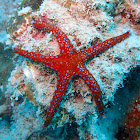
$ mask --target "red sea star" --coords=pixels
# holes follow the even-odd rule
[[[96,45],[91,46],[90,48],[84,49],[80,51],[76,51],[68,38],[65,33],[58,28],[58,27],[53,24],[49,22],[43,23],[36,21],[32,21],[32,25],[36,28],[44,31],[51,32],[56,38],[60,47],[60,55],[47,57],[41,54],[34,52],[29,52],[18,48],[14,48],[14,51],[19,54],[26,57],[38,62],[40,62],[51,69],[57,72],[57,78],[58,82],[57,83],[57,87],[49,108],[46,115],[46,120],[44,124],[44,126],[48,126],[51,120],[58,108],[60,103],[61,102],[70,82],[70,79],[77,75],[81,77],[86,83],[89,87],[95,100],[99,113],[101,117],[104,117],[104,107],[103,105],[101,91],[99,86],[97,82],[91,73],[89,73],[89,72],[84,65],[84,63],[87,59],[91,58],[96,55],[97,55],[105,50],[110,47],[119,42],[120,42],[126,38],[130,35],[129,31],[124,34],[107,40],[103,42]]]

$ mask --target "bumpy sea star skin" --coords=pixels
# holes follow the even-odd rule
[[[40,62],[47,67],[57,72],[57,80],[58,80],[56,89],[52,100],[49,108],[46,115],[46,120],[44,126],[48,126],[51,120],[58,108],[60,104],[67,89],[71,79],[75,76],[80,76],[86,83],[89,87],[95,100],[99,113],[101,117],[104,117],[104,109],[100,87],[95,79],[92,75],[86,68],[84,65],[84,63],[87,59],[91,58],[96,55],[97,55],[105,50],[110,47],[119,42],[120,42],[126,38],[130,35],[129,31],[124,34],[107,40],[103,42],[86,49],[84,49],[80,51],[76,51],[68,38],[65,33],[61,31],[58,27],[53,24],[49,22],[43,23],[36,21],[31,21],[32,25],[36,28],[45,31],[52,32],[52,33],[56,38],[60,47],[60,55],[47,57],[41,54],[34,52],[30,52],[17,48],[13,48],[15,52],[23,56],[31,59],[35,61]]]

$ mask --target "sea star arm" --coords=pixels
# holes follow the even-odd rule
[[[35,52],[30,52],[26,50],[24,50],[16,47],[12,49],[14,50],[14,51],[20,55],[21,55],[28,58],[33,60],[37,62],[40,62],[47,67],[48,67],[53,70],[57,70],[58,66],[57,65],[59,64],[57,64],[59,61],[58,62],[59,58],[58,56],[52,56],[48,57],[39,53]]]
[[[119,36],[114,37],[104,41],[103,42],[96,45],[94,45],[86,49],[80,51],[82,52],[79,52],[79,57],[82,57],[83,60],[86,60],[92,58],[94,56],[99,54],[107,49],[111,47],[117,43],[118,43],[122,41],[128,37],[129,37],[130,33],[131,35],[130,31],[127,31],[127,32]]]
[[[76,69],[77,74],[83,79],[90,89],[91,91],[97,106],[99,113],[101,117],[105,117],[104,112],[104,107],[103,105],[101,92],[100,88],[97,82],[94,77],[93,77],[91,73],[89,73],[89,72],[84,65],[80,64],[78,69]]]
[[[31,22],[34,27],[41,30],[49,32],[53,32],[52,33],[56,38],[60,47],[60,54],[64,53],[68,54],[66,53],[72,53],[72,51],[74,51],[73,45],[71,43],[69,39],[64,32],[52,23],[46,21],[45,23],[42,23],[38,21],[33,21]]]
[[[44,125],[46,128],[49,124],[52,118],[56,112],[63,98],[63,95],[65,95],[67,89],[70,82],[71,77],[72,77],[71,73],[63,72],[59,73],[58,71],[57,76],[58,74],[57,88],[53,96],[53,98],[51,102],[50,101],[50,106],[47,111],[46,117],[46,121],[45,121]]]

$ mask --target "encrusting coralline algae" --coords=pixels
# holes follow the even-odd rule
[[[138,32],[139,31],[139,10],[135,10],[134,16],[130,11],[130,4],[132,8],[136,6],[139,9],[138,3],[131,3],[127,0],[123,1],[104,1],[106,0],[95,1],[89,0],[85,2],[80,0],[72,1],[44,0],[37,11],[33,11],[32,7],[26,7],[19,11],[18,12],[20,16],[24,15],[25,20],[23,24],[19,25],[16,30],[10,32],[10,36],[13,41],[13,45],[22,49],[34,52],[40,53],[46,56],[55,56],[60,54],[59,46],[55,37],[50,33],[38,30],[30,24],[31,20],[48,20],[60,28],[67,36],[77,51],[91,46],[113,37],[120,35],[130,30],[131,34],[129,38],[115,45],[109,49],[90,60],[85,66],[94,77],[98,83],[102,92],[103,102],[105,109],[105,115],[106,113],[106,105],[110,102],[114,102],[114,96],[118,88],[123,86],[123,79],[125,79],[132,69],[140,65],[140,38]],[[13,114],[12,113],[13,120],[10,135],[13,139],[25,139],[35,132],[43,129],[43,124],[45,120],[44,115],[53,97],[57,83],[57,73],[40,64],[19,56],[15,68],[11,74],[7,91],[10,95]],[[106,121],[106,119],[101,119],[97,111],[97,107],[90,90],[86,83],[80,78],[74,79],[59,108],[48,127],[48,131],[52,127],[56,130],[55,126],[65,128],[67,123],[68,124],[74,125],[77,130],[77,137],[80,139],[101,139],[105,140],[113,137],[114,132],[110,132],[110,135],[106,134],[106,130],[101,130],[101,127],[97,127],[98,122],[102,121]],[[64,138],[68,135],[63,133],[62,137]],[[59,133],[52,136],[60,136]],[[130,21],[132,17],[135,22]],[[120,7],[122,7],[122,11],[120,11]],[[20,134],[24,131],[24,135]],[[138,27],[137,31],[135,27]]]

